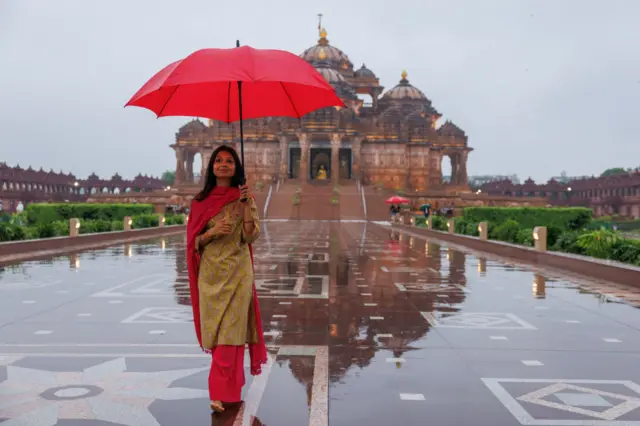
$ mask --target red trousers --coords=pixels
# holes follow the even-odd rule
[[[245,383],[244,366],[244,358],[245,346],[218,345],[213,349],[212,356],[212,363],[209,376],[209,392],[211,401],[233,402],[237,402],[241,401],[241,390]]]

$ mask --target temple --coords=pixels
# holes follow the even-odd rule
[[[300,56],[313,65],[332,86],[348,108],[325,108],[304,116],[301,120],[285,118],[268,118],[244,121],[246,171],[249,182],[269,183],[288,180],[303,182],[330,182],[336,185],[346,180],[358,180],[364,184],[374,184],[385,188],[421,191],[469,192],[467,173],[467,157],[471,151],[464,131],[450,121],[438,126],[441,116],[424,93],[410,83],[407,72],[403,70],[399,83],[385,92],[374,72],[363,65],[357,70],[347,55],[328,41],[326,29],[321,28],[318,43],[304,51]],[[212,120],[207,123],[195,118],[178,130],[173,148],[176,155],[176,185],[188,185],[198,183],[198,175],[202,176],[211,154],[218,145],[226,144],[239,147],[239,123],[228,124]],[[452,176],[449,182],[443,182],[442,161],[451,161]],[[201,156],[202,170],[194,171],[194,158]]]

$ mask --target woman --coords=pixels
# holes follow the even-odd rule
[[[244,172],[236,151],[227,146],[221,146],[213,152],[207,169],[204,188],[194,199],[191,206],[187,230],[187,253],[190,289],[196,334],[201,347],[204,351],[212,354],[212,364],[209,377],[209,391],[212,410],[219,412],[224,411],[224,403],[239,402],[242,388],[245,382],[244,371],[244,358],[245,344],[249,345],[251,375],[261,374],[261,366],[267,362],[267,356],[253,274],[253,259],[251,245],[259,236],[259,219],[256,205],[243,181]]]

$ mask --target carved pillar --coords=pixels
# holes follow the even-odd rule
[[[405,146],[404,155],[405,175],[405,179],[404,186],[406,190],[412,189],[412,173],[411,150],[411,146],[408,142]]]
[[[352,177],[356,179],[362,179],[362,174],[360,168],[361,149],[362,145],[363,137],[361,136],[357,136],[353,138],[352,147],[353,162],[352,167]]]
[[[338,185],[340,178],[339,151],[342,138],[342,134],[338,133],[332,133],[331,136],[331,179],[334,185]]]
[[[448,154],[450,160],[451,168],[450,184],[453,185],[457,185],[458,171],[457,153],[451,153],[453,154]]]
[[[309,179],[309,168],[310,146],[310,139],[309,134],[300,132],[297,134],[301,150],[300,167],[300,180],[303,182],[307,182]]]
[[[199,182],[203,184],[206,175],[207,163],[205,156],[205,152],[203,147],[200,151],[201,161],[200,178]]]
[[[283,135],[279,135],[280,147],[280,161],[281,165],[280,172],[280,179],[286,179],[288,176],[288,171],[289,167],[288,162],[288,145],[289,141],[287,136]]]
[[[187,183],[192,184],[194,179],[193,172],[193,163],[194,157],[193,153],[187,150],[185,150],[185,168],[186,172],[185,174]]]
[[[458,154],[457,169],[458,174],[457,181],[458,185],[467,186],[468,184],[467,159],[468,161],[468,151],[463,151]]]
[[[375,87],[371,89],[372,102],[372,106],[374,110],[377,110],[378,106],[378,100],[380,95],[382,91],[380,88],[376,87]]]
[[[176,165],[174,185],[178,185],[179,184],[184,183],[185,179],[184,156],[183,148],[179,146],[175,146],[176,161]]]

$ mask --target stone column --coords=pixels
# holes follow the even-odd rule
[[[468,151],[464,151],[458,154],[457,169],[458,174],[457,179],[457,185],[467,186],[468,184],[467,159],[468,161]]]
[[[185,161],[184,156],[184,150],[181,146],[177,146],[173,149],[175,149],[176,157],[176,165],[174,185],[177,185],[185,182],[185,172],[184,165]]]
[[[297,134],[301,150],[300,167],[299,174],[300,172],[300,182],[307,182],[309,179],[309,168],[310,146],[310,135],[307,133],[299,132]]]
[[[355,136],[352,142],[352,153],[353,157],[352,172],[352,177],[356,179],[362,179],[363,177],[360,168],[361,149],[362,145],[363,137],[361,136]]]
[[[451,164],[451,173],[450,184],[453,185],[457,185],[458,183],[458,154],[456,153],[452,153],[454,154],[449,154],[449,156]]]
[[[371,89],[372,99],[372,106],[374,110],[377,110],[378,106],[378,99],[382,91],[380,88],[376,87],[375,87]]]
[[[280,179],[283,180],[287,178],[289,169],[288,161],[289,147],[288,143],[289,143],[288,137],[284,135],[279,135],[280,149],[280,161],[281,165],[279,175],[280,173]]]
[[[206,160],[204,148],[201,148],[200,152],[201,158],[201,162],[200,179],[199,183],[203,183],[205,179],[207,166],[208,165]]]
[[[193,174],[193,164],[194,156],[192,152],[188,151],[187,150],[185,154],[186,160],[185,164],[186,174],[186,181],[187,179],[188,184],[193,184],[194,177]]]
[[[339,150],[342,138],[342,134],[338,133],[331,133],[331,178],[333,185],[338,185],[340,180]]]

